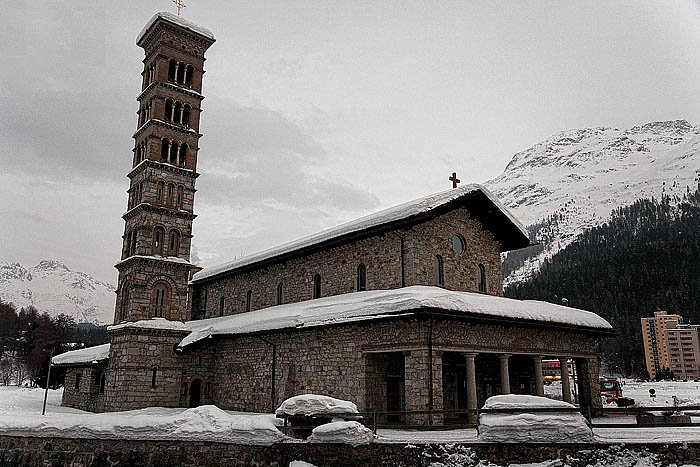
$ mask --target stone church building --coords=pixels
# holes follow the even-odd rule
[[[438,424],[467,417],[474,422],[474,411],[490,395],[505,393],[543,394],[542,359],[556,358],[566,372],[570,361],[576,369],[579,405],[600,407],[596,340],[614,333],[608,322],[590,312],[541,302],[503,298],[500,253],[530,245],[523,227],[489,191],[478,185],[469,185],[421,198],[220,266],[201,270],[190,262],[194,202],[205,52],[216,41],[210,31],[170,13],[157,13],[136,39],[145,54],[132,168],[121,255],[114,324],[108,328],[111,343],[55,356],[52,363],[69,367],[62,404],[92,411],[119,411],[153,406],[180,407],[214,404],[223,409],[269,412],[290,396],[316,392],[356,402],[361,411],[396,412],[379,416],[383,423]],[[563,399],[571,400],[568,379],[564,379]]]

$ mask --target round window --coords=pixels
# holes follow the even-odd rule
[[[453,236],[452,241],[452,247],[454,251],[458,254],[462,254],[465,250],[466,247],[464,238],[461,235],[457,234]]]

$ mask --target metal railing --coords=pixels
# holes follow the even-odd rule
[[[584,408],[574,407],[549,407],[524,409],[510,408],[488,409],[410,410],[396,411],[380,411],[374,410],[355,413],[342,413],[327,415],[304,417],[285,415],[283,433],[288,434],[290,430],[301,431],[309,431],[332,418],[342,418],[361,422],[376,434],[378,429],[446,430],[458,428],[477,428],[479,416],[483,414],[552,413],[582,413],[591,428],[645,428],[663,426],[700,426],[698,422],[683,422],[675,423],[671,421],[661,424],[616,423],[605,423],[600,420],[609,417],[639,415],[652,413],[671,414],[682,414],[689,411],[689,415],[700,415],[700,406],[682,406],[600,408],[588,406]],[[473,414],[472,421],[469,421],[469,414]]]

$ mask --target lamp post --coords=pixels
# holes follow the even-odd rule
[[[52,365],[52,359],[56,346],[54,345],[49,345],[48,348],[50,349],[49,364],[46,383],[42,411],[42,415],[45,415],[47,399],[50,380],[51,371]]]

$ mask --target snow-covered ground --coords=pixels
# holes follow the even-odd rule
[[[258,414],[224,411],[212,406],[206,406],[195,409],[173,408],[156,408],[105,414],[96,414],[59,406],[63,390],[49,391],[46,416],[41,416],[44,390],[12,387],[0,387],[0,434],[11,435],[116,438],[139,439],[192,439],[255,444],[270,444],[286,439],[277,428],[281,422],[271,414]],[[664,443],[689,441],[700,442],[700,426],[694,427],[628,428],[597,428],[593,430],[596,440],[604,442],[623,442],[633,444],[653,442]],[[376,442],[405,444],[446,443],[479,443],[476,429],[460,429],[437,431],[386,429],[378,430]],[[672,406],[672,396],[696,401],[700,398],[699,383],[682,382],[638,383],[627,382],[623,388],[624,394],[641,401],[652,386],[658,394],[656,404],[664,405],[667,399]]]

